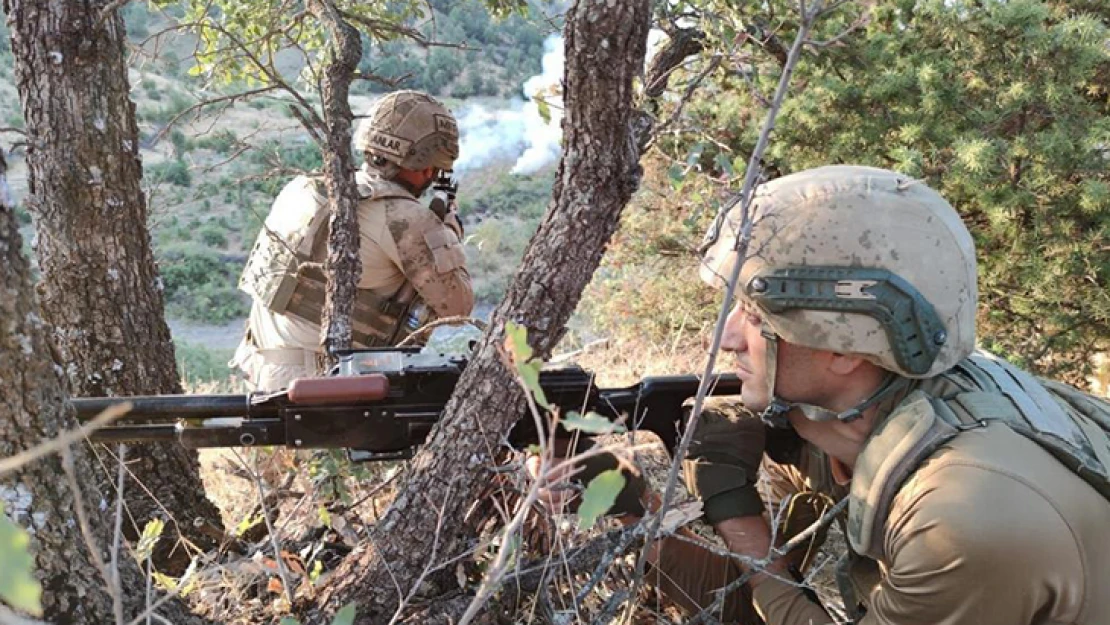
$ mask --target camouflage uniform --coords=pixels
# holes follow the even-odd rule
[[[449,169],[458,153],[457,133],[453,116],[429,95],[403,90],[381,98],[357,133],[355,145],[364,151],[368,161],[355,177],[361,199],[358,210],[362,270],[352,327],[355,347],[393,345],[429,318],[468,315],[474,306],[473,291],[460,238],[462,230],[453,211],[443,219],[417,201],[412,192],[394,180],[399,170]],[[287,386],[292,379],[314,374],[322,353],[320,319],[326,282],[319,268],[326,254],[327,214],[321,181],[301,176],[289,183],[277,198],[252,254],[240,286],[254,297],[247,332],[231,364],[243,368],[257,389],[274,390]]]
[[[1089,625],[1110,623],[1110,541],[1104,535],[1110,524],[1110,405],[1064,385],[1038,379],[986,353],[974,353],[975,276],[974,247],[955,210],[924,185],[887,171],[858,167],[829,167],[790,176],[765,185],[756,199],[752,249],[759,253],[743,262],[740,298],[759,309],[769,343],[783,341],[822,350],[863,355],[892,374],[878,391],[854,409],[838,413],[777,398],[772,374],[770,384],[771,409],[763,416],[778,426],[785,411],[817,421],[851,421],[869,407],[877,418],[851,471],[846,529],[851,553],[843,562],[850,610],[857,600],[867,608],[860,624],[1000,625],[1066,623]],[[692,609],[712,601],[711,590],[725,585],[740,573],[733,561],[676,541],[665,542],[657,566],[672,596]],[[796,584],[765,578],[747,594],[729,598],[722,621],[778,625],[829,623],[833,620]],[[738,420],[731,431],[707,423],[691,460],[711,469],[714,461],[741,465],[732,480],[749,484],[752,453],[734,446],[739,438],[759,439],[750,425]],[[839,497],[823,456],[807,444],[785,469],[764,464],[787,491],[814,490]],[[750,510],[749,495],[725,482],[698,486],[710,512]],[[718,283],[737,260],[727,238],[713,246],[703,275]],[[740,223],[732,215],[723,227]]]

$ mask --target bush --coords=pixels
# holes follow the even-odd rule
[[[191,174],[187,165],[181,160],[174,160],[154,164],[146,168],[148,175],[155,184],[164,182],[183,187],[189,187],[192,182]]]
[[[169,246],[159,254],[159,264],[164,284],[168,312],[173,316],[189,320],[212,323],[222,323],[246,316],[249,309],[249,297],[237,289],[237,281],[242,269],[240,260],[225,257],[209,249],[193,244]]]
[[[230,349],[213,349],[200,345],[183,342],[178,342],[175,346],[176,357],[179,373],[188,385],[192,385],[215,382],[227,382],[233,371],[227,365],[235,350]]]
[[[210,247],[217,248],[226,248],[228,243],[227,234],[228,227],[221,227],[214,223],[208,223],[201,227],[198,233],[201,242]]]
[[[462,215],[503,216],[511,215],[530,220],[538,220],[544,213],[551,195],[554,174],[550,173],[528,176],[519,176],[506,173],[498,177],[493,183],[482,185],[476,189],[466,189],[465,193],[460,194],[460,211]]]
[[[475,297],[480,303],[495,304],[502,298],[509,282],[516,273],[525,249],[538,224],[538,220],[524,220],[514,217],[495,217],[483,221],[468,232],[466,249],[468,258],[468,267],[473,278]]]
[[[232,152],[238,141],[236,136],[231,130],[222,130],[209,134],[203,135],[194,139],[193,146],[199,149],[210,149],[222,155],[226,155]]]
[[[173,152],[176,159],[180,160],[192,147],[192,143],[181,130],[174,128],[170,134],[170,138],[173,148]]]

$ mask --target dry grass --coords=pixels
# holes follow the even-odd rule
[[[209,497],[220,507],[229,534],[235,534],[259,517],[258,483],[262,483],[284,573],[296,602],[311,603],[317,589],[346,551],[365,539],[367,528],[384,512],[394,494],[397,465],[385,463],[359,467],[359,476],[341,471],[331,478],[321,476],[309,453],[280,450],[208,450],[201,453],[202,474]],[[585,602],[576,606],[575,595],[589,576],[559,574],[559,564],[564,555],[617,527],[614,520],[580,532],[573,515],[552,517],[537,508],[524,528],[519,562],[547,559],[557,572],[548,586],[549,592],[526,598],[513,606],[518,622],[577,622],[605,611],[605,600],[633,588],[636,548],[614,560]],[[207,580],[191,595],[209,617],[224,623],[264,623],[290,612],[273,544],[258,523],[246,530],[238,544],[210,557]],[[664,346],[622,343],[592,348],[576,356],[573,361],[597,372],[599,386],[630,385],[644,376],[698,372],[704,367],[704,350],[699,341],[689,337]],[[502,507],[477,530],[485,547],[455,572],[461,582],[475,589],[502,540],[499,534],[530,484],[517,457],[500,468],[505,483],[490,498]],[[672,461],[660,442],[650,433],[635,433],[634,444],[644,446],[634,456],[653,490],[662,493]],[[835,529],[819,554],[811,583],[824,600],[836,603],[834,561],[844,548],[843,539]],[[637,601],[636,622],[677,622],[682,619],[672,604],[646,589]],[[690,528],[710,542],[722,546],[707,524],[695,522]],[[336,499],[329,483],[342,482],[349,506]],[[612,435],[601,440],[606,445],[625,445],[624,435]],[[692,500],[681,482],[675,499],[678,504]],[[193,392],[213,392],[201,386]]]

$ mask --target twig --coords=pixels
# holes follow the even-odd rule
[[[805,40],[818,14],[806,12],[804,2],[800,2],[801,24],[783,69],[770,109],[767,114],[756,146],[751,155],[740,197],[742,224],[735,246],[739,260],[734,264],[714,330],[712,342],[693,408],[685,426],[683,436],[674,453],[661,506],[648,531],[643,549],[637,564],[633,596],[637,595],[644,578],[644,572],[647,562],[647,551],[658,531],[663,515],[670,506],[676,489],[679,468],[693,438],[698,421],[701,415],[720,349],[725,324],[729,314],[735,290],[751,236],[751,221],[750,208],[756,180],[761,170],[760,164],[775,125],[775,121],[789,87],[791,77],[800,55]],[[724,225],[726,214],[723,210],[717,217],[718,234]],[[817,0],[818,11],[823,0]]]
[[[90,558],[107,585],[109,594],[113,600],[113,607],[121,600],[116,594],[117,590],[101,556],[90,526],[79,483],[76,477],[73,458],[70,448],[66,447],[61,452],[63,469],[69,486],[73,493],[75,510],[82,537],[89,552]]]
[[[439,327],[449,325],[460,325],[469,324],[474,326],[483,332],[488,328],[488,323],[476,317],[460,315],[461,316],[452,316],[434,320],[422,326],[407,336],[397,344],[397,347],[403,347],[414,343],[430,333]]]
[[[109,407],[92,420],[77,429],[71,430],[13,456],[0,460],[0,477],[52,453],[58,452],[83,439],[93,432],[123,416],[132,409],[130,402],[123,402]]]
[[[293,594],[279,544],[270,517],[270,511],[265,499],[264,487],[257,467],[257,455],[252,456],[253,464],[250,474],[253,479],[258,492],[259,502],[262,508],[261,512],[265,521],[278,570],[286,596],[291,605],[294,600]],[[233,448],[232,452],[245,467],[245,462],[239,452]]]
[[[687,85],[686,89],[671,114],[666,121],[657,128],[653,134],[657,136],[665,131],[676,122],[681,115],[686,105],[705,78],[720,67],[722,57],[716,54],[707,64],[705,68],[694,77]]]
[[[100,12],[97,20],[91,29],[94,32],[100,29],[104,22],[114,13],[119,9],[126,5],[130,0],[113,0],[102,8]]]
[[[706,618],[719,610],[728,596],[772,563],[780,559],[795,548],[807,541],[814,535],[830,525],[848,505],[849,498],[845,497],[828,511],[820,518],[785,544],[781,548],[775,549],[765,558],[755,561],[750,569],[723,588],[715,591],[716,597],[713,603],[705,608],[691,620],[686,625],[695,625],[705,622]]]
[[[392,483],[401,473],[401,471],[395,471],[363,496],[349,505],[341,505],[331,512],[340,515],[357,508],[363,503],[376,495],[381,491]]]
[[[177,542],[189,548],[194,554],[201,553],[202,550],[189,540],[183,532],[176,518],[147,486],[123,463],[121,459],[111,454],[110,448],[106,446],[94,445],[92,449],[103,471],[108,472],[109,468],[98,452],[97,448],[103,448],[107,454],[120,463],[128,475],[143,492],[158,508],[162,512],[172,525],[177,537]],[[137,532],[141,531],[136,520],[130,515],[130,509],[126,507],[126,502],[123,502],[132,526]]]
[[[192,575],[187,574],[180,579],[174,591],[168,593],[155,602],[140,614],[126,624],[129,625],[138,625],[150,616],[152,616],[165,624],[166,619],[153,612],[180,595],[180,590],[187,585],[187,582],[192,582]]]
[[[190,106],[173,116],[151,140],[152,144],[161,141],[170,129],[174,127],[180,119],[192,113],[197,113],[204,108],[220,104],[231,105],[240,100],[247,99],[257,95],[281,89],[280,85],[271,85],[247,91],[203,100]]]
[[[116,490],[116,507],[111,554],[111,572],[110,585],[113,597],[113,607],[117,624],[123,623],[122,586],[119,568],[119,555],[122,538],[122,526],[124,506],[124,488],[127,471],[125,466],[126,450],[126,444],[118,444],[117,457],[118,464]]]
[[[495,560],[473,599],[460,619],[457,625],[468,625],[495,590],[499,587],[506,572],[510,553],[511,538],[520,528],[533,504],[538,500],[543,479],[537,479],[533,483],[513,518],[503,531],[501,545]],[[513,376],[523,390],[536,426],[538,440],[543,453],[539,455],[540,461],[539,476],[546,476],[547,469],[551,464],[553,449],[546,443],[546,435],[536,402],[527,384],[518,373]],[[509,356],[503,349],[499,349],[505,365],[510,372],[515,370],[510,361]]]
[[[849,501],[849,497],[844,497],[832,507],[819,519],[804,530],[796,535],[786,543],[780,547],[773,549],[772,553],[778,558],[789,553],[811,539],[816,534],[825,528],[842,512],[847,508]]]
[[[631,595],[628,590],[622,590],[612,594],[602,607],[598,614],[593,621],[591,625],[605,625],[612,621],[616,616],[620,607]]]

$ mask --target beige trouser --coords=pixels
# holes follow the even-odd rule
[[[692,616],[710,606],[716,598],[714,591],[728,585],[742,575],[743,571],[735,560],[685,540],[669,537],[659,542],[658,551],[653,554],[648,581]],[[807,474],[794,466],[779,464],[765,458],[761,466],[759,488],[762,497],[769,505],[768,520],[776,524],[781,543],[802,531],[819,518],[831,499],[809,496]],[[749,587],[745,584],[739,591],[731,593],[715,616],[720,622],[744,625],[760,625],[764,622],[753,607]],[[791,559],[803,571],[811,561],[815,551],[824,540],[823,532],[804,548],[797,551]]]

